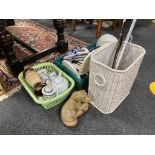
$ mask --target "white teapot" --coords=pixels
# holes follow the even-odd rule
[[[58,95],[65,91],[68,87],[69,85],[68,81],[63,77],[61,76],[61,72],[59,72],[59,74],[56,78],[52,79],[52,84],[57,90],[57,94],[58,92],[57,96]]]

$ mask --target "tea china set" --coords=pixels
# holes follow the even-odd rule
[[[39,96],[38,99],[40,100],[44,100],[55,97],[60,94],[62,93],[68,88],[69,84],[67,80],[61,75],[61,72],[57,73],[55,71],[51,72],[50,72],[46,69],[40,69],[37,73],[39,74],[42,80],[42,82],[45,86],[42,88],[42,92],[43,96]]]

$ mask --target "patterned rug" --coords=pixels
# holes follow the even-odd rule
[[[54,47],[55,43],[57,39],[56,31],[55,30],[42,25],[33,21],[29,20],[15,20],[15,25],[13,26],[8,26],[6,29],[10,32],[15,36],[19,38],[28,44],[37,51],[41,52],[50,48]],[[14,93],[20,90],[20,84],[18,80],[11,75],[7,67],[7,65],[4,59],[0,61],[0,101],[1,101],[6,98],[7,98]],[[14,49],[16,52],[16,56],[20,59],[21,59],[34,54],[31,51],[25,48],[16,42],[14,42]],[[80,48],[86,46],[87,43],[76,38],[66,35],[65,34],[65,39],[68,41],[69,45],[69,49],[71,49],[75,47]],[[28,66],[32,66],[35,64],[44,62],[51,61],[60,56],[61,55],[59,52],[55,52],[38,60],[33,63],[28,65]]]

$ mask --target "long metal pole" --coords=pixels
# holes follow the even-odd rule
[[[122,45],[124,34],[125,24],[126,26],[125,21],[126,23],[126,19],[124,19],[123,22],[121,29],[121,31],[120,36],[116,45],[116,47],[114,51],[115,51],[115,54],[112,66],[112,68],[116,69],[115,68],[117,59],[120,49]]]
[[[116,62],[115,69],[118,69],[118,67],[122,58],[127,45],[127,43],[128,43],[132,33],[134,27],[136,22],[136,19],[133,19],[133,20],[128,33],[125,41],[124,42],[122,49],[119,53],[119,54],[118,58]]]

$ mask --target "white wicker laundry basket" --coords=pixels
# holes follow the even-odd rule
[[[127,46],[119,66],[118,65],[118,70],[113,69],[111,68],[114,56],[114,49],[116,45],[116,43],[112,43],[107,47],[101,47],[99,48],[92,54],[90,63],[89,84],[89,91],[90,101],[92,105],[93,105],[104,114],[112,113],[128,95],[136,77],[141,63],[143,58],[145,54],[145,49],[142,47],[131,43],[127,43]]]

